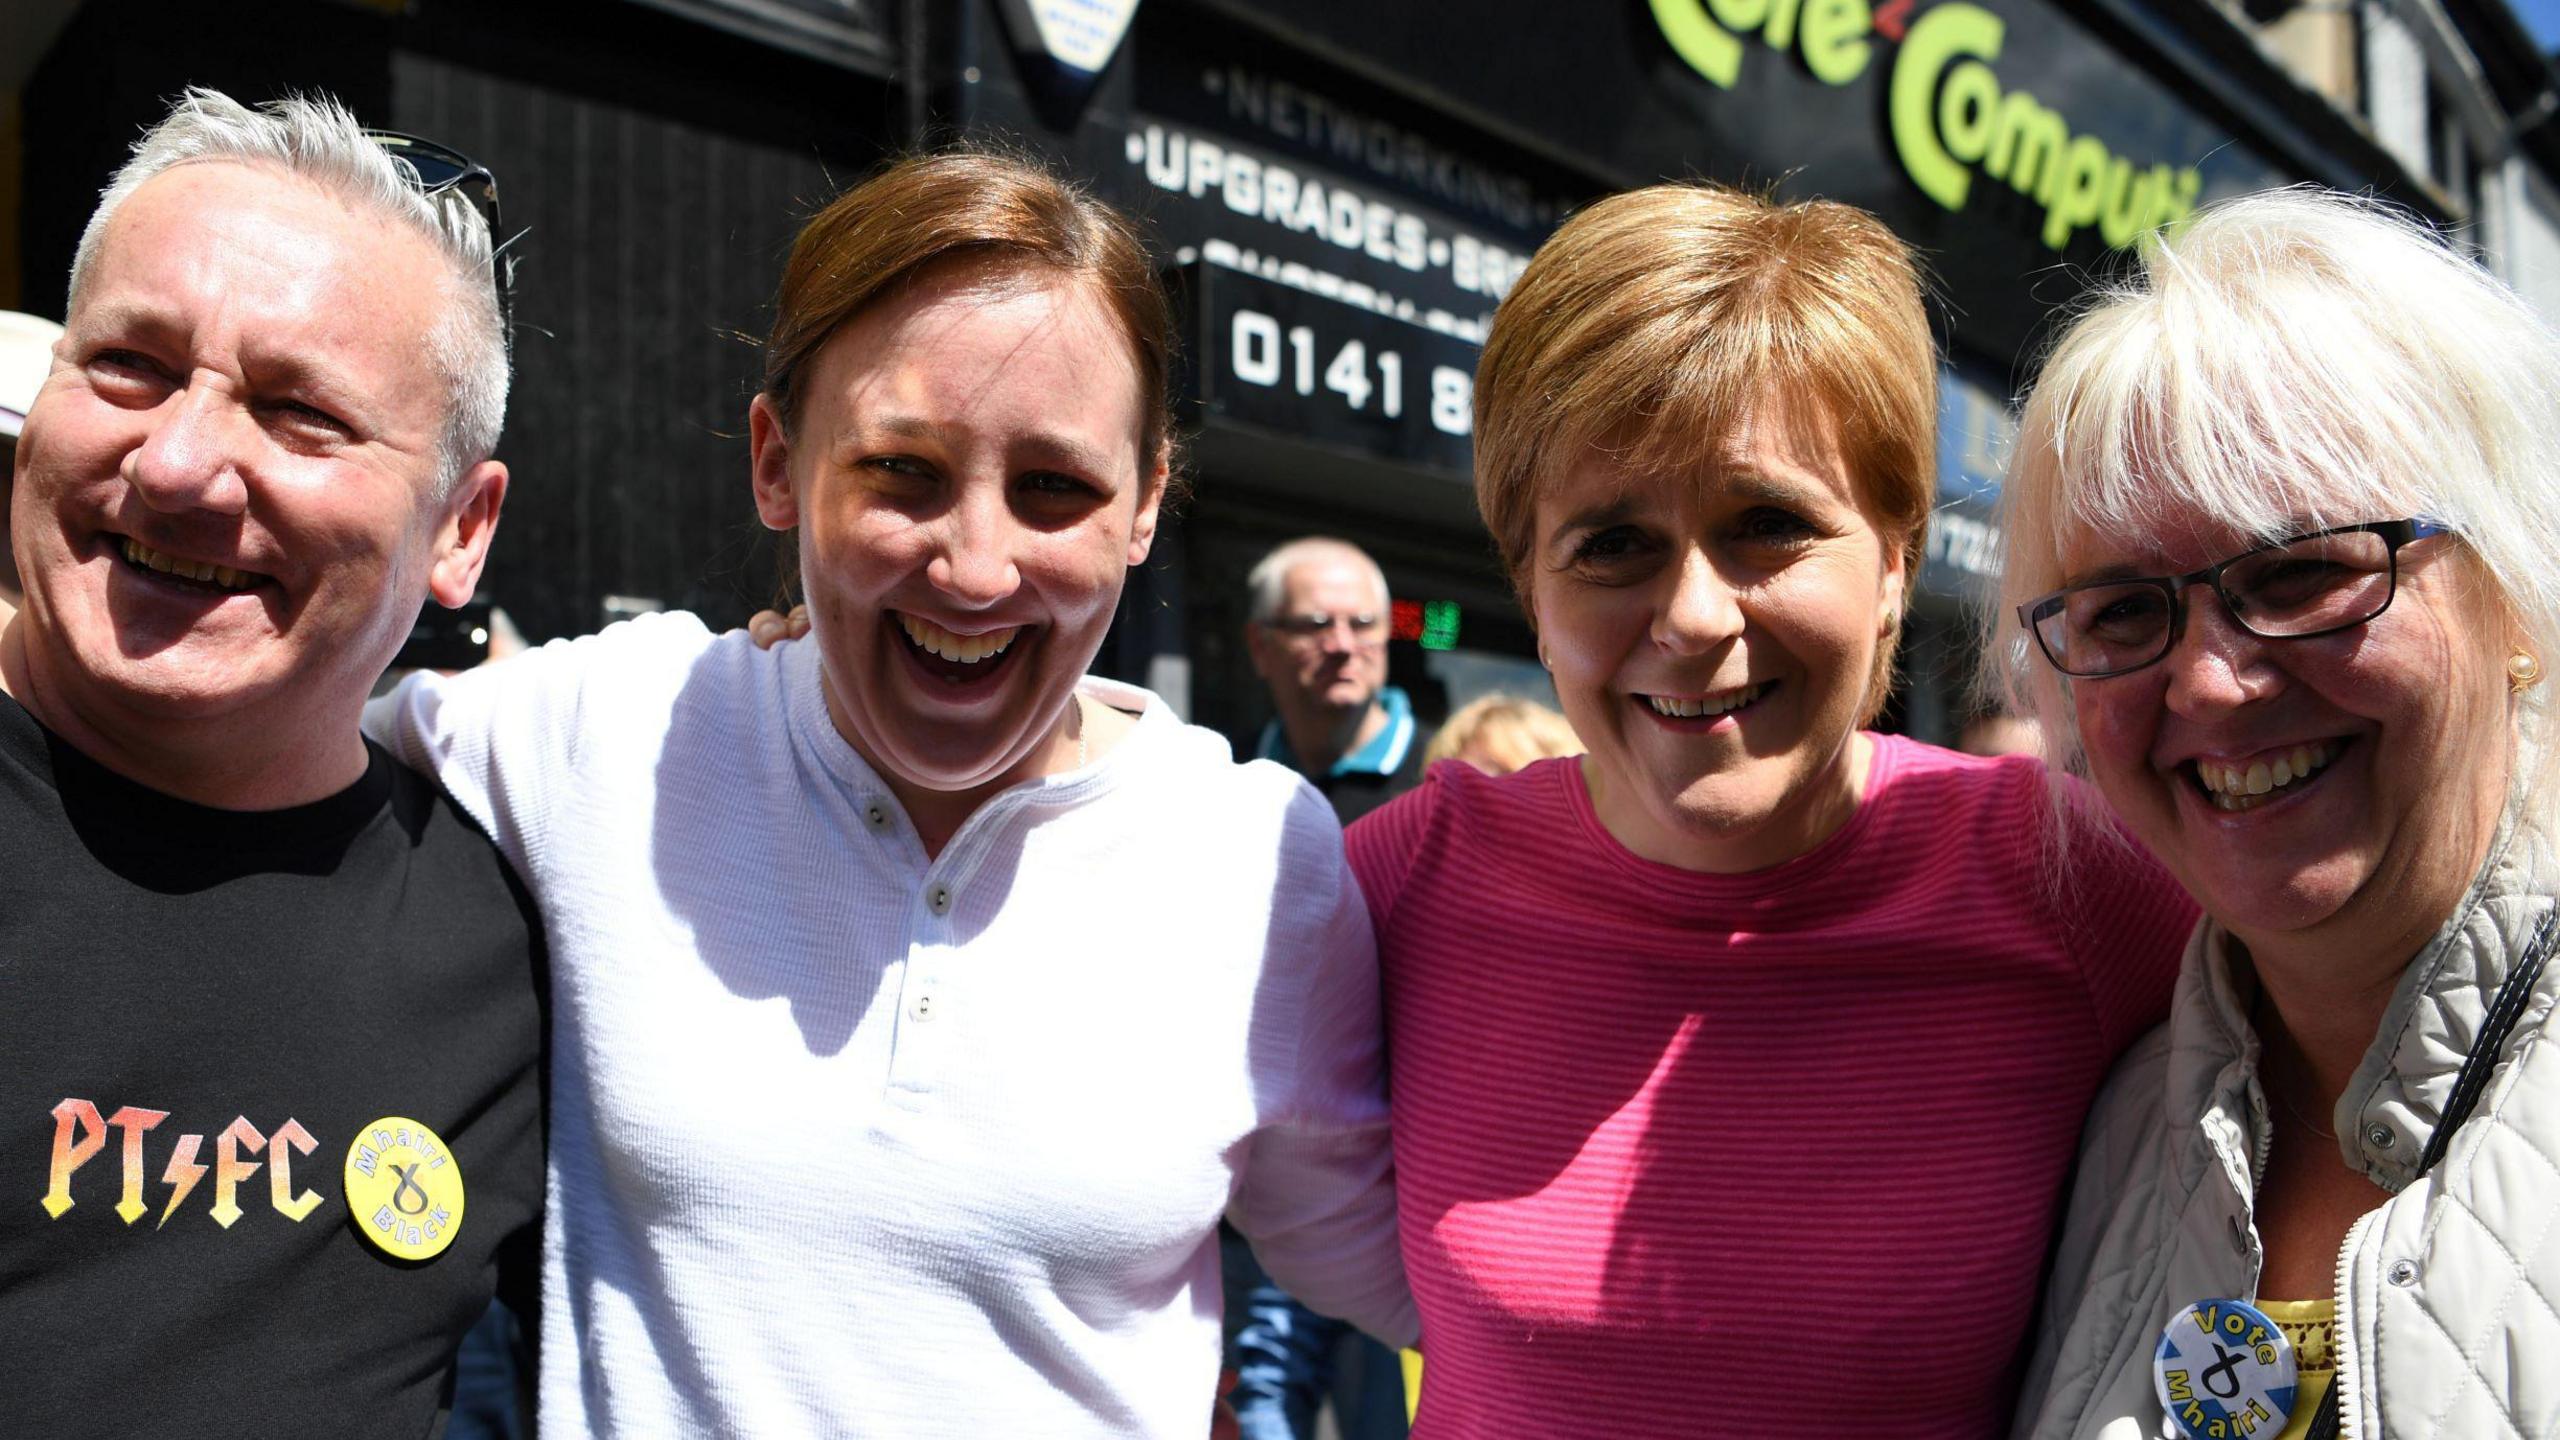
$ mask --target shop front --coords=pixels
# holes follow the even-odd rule
[[[1396,665],[1428,712],[1492,686],[1544,693],[1532,642],[1472,512],[1467,435],[1473,361],[1494,307],[1545,234],[1590,197],[1663,178],[1700,177],[1868,207],[1919,247],[1934,282],[1933,319],[1948,356],[1941,387],[1940,490],[1898,691],[1884,723],[1946,741],[1967,719],[1977,616],[1993,576],[1997,489],[2016,380],[2049,317],[2146,234],[2211,199],[2336,169],[2341,163],[2292,130],[2268,138],[2130,50],[2126,33],[2041,0],[1658,0],[1570,7],[1510,0],[1405,8],[1327,0],[1271,8],[1153,0],[1136,8],[1118,54],[1063,127],[1056,74],[1021,31],[992,27],[964,126],[1043,133],[1106,194],[1149,220],[1185,297],[1200,485],[1175,541],[1179,574],[1149,598],[1182,621],[1126,636],[1115,663],[1185,697],[1196,719],[1241,736],[1263,717],[1238,641],[1244,572],[1267,545],[1306,530],[1341,534],[1377,552],[1399,596],[1452,620],[1397,647]]]
[[[1622,187],[1689,175],[1866,206],[1922,250],[1943,350],[1941,496],[1891,724],[1947,739],[1964,716],[1973,604],[1985,590],[2007,405],[2051,316],[2149,231],[2216,197],[2297,179],[2391,186],[2400,172],[2341,118],[2270,81],[2277,71],[2194,38],[2228,24],[2203,1],[2073,0],[1458,0],[1419,6],[1345,0],[568,0],[535,8],[480,0],[244,0],[216,14],[169,0],[49,0],[65,21],[20,81],[19,308],[56,308],[79,220],[130,137],[181,84],[210,83],[253,97],[313,86],[344,95],[368,121],[437,136],[492,166],[521,245],[517,398],[503,450],[518,478],[487,586],[537,640],[660,603],[734,621],[770,596],[771,547],[747,507],[743,429],[767,298],[796,221],[890,150],[960,135],[1032,146],[1146,220],[1182,303],[1196,492],[1138,577],[1102,664],[1237,738],[1267,713],[1242,649],[1243,576],[1264,549],[1303,532],[1342,534],[1379,557],[1400,600],[1393,669],[1429,717],[1488,688],[1544,693],[1533,642],[1472,510],[1469,432],[1473,362],[1494,309],[1537,245],[1576,205]]]

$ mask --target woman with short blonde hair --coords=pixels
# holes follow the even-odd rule
[[[1595,202],[1547,241],[1496,313],[1476,388],[1479,498],[1584,754],[1495,777],[1453,765],[1352,827],[1348,844],[1380,938],[1406,1262],[1430,1344],[1415,1436],[1860,1435],[1979,1437],[2007,1426],[2013,1375],[2082,1113],[2107,1063],[2163,1009],[2174,943],[2193,913],[2169,879],[2124,847],[2095,847],[2072,887],[2040,883],[2055,819],[2040,765],[1969,758],[1863,729],[1884,700],[1930,502],[1937,365],[1912,256],[1873,216],[1824,201],[1788,204],[1711,185],[1661,185]]]
[[[1917,574],[1934,493],[1938,363],[1921,297],[1921,275],[1907,245],[1870,213],[1820,199],[1784,205],[1713,185],[1660,185],[1608,198],[1571,221],[1572,244],[1516,286],[1484,348],[1474,396],[1478,507],[1519,593],[1528,597],[1540,483],[1585,451],[1607,449],[1630,474],[1673,474],[1692,469],[1694,456],[1783,396],[1785,421],[1837,450],[1875,524],[1892,539],[1904,575]],[[1877,647],[1860,723],[1879,712],[1889,689],[1901,611],[1895,610],[1893,634]]]

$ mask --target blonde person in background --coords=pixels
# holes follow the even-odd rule
[[[1967,754],[1991,756],[2015,754],[2041,757],[2044,739],[2032,720],[1995,708],[1976,713],[1961,726],[1953,748]]]
[[[1535,701],[1500,693],[1480,697],[1451,714],[1425,751],[1425,766],[1445,760],[1461,760],[1490,775],[1508,774],[1541,760],[1581,754],[1584,748],[1563,715]]]
[[[2024,656],[2013,696],[2203,905],[2166,1025],[2130,1050],[2092,1115],[2024,1391],[2018,1433],[2044,1440],[2129,1440],[2161,1434],[2550,1437],[2560,1420],[2560,1053],[2550,1029],[2560,972],[2547,964],[2560,871],[2552,846],[2560,804],[2549,668],[2560,651],[2560,337],[2470,259],[2377,205],[2285,191],[2207,209],[2076,321],[2048,362],[2025,414],[2006,495],[2004,610],[1991,653]]]

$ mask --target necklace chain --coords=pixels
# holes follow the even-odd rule
[[[2336,1132],[2313,1121],[2300,1110],[2284,1095],[2270,1086],[2266,1086],[2261,1075],[2261,1087],[2274,1096],[2280,1108],[2296,1122],[2317,1136],[2333,1141],[2337,1139]]]
[[[2261,1049],[2257,1079],[2262,1093],[2271,1096],[2289,1118],[2318,1137],[2334,1142],[2338,1138],[2335,1130],[2317,1123],[2305,1114],[2280,1090],[2273,1083],[2268,1069],[2264,1043],[2264,1011],[2272,1005],[2262,987],[2251,1005],[2250,1024],[2261,1036]]]

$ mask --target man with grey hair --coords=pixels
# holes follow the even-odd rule
[[[1276,715],[1261,735],[1256,756],[1290,765],[1328,796],[1345,824],[1417,783],[1426,736],[1419,735],[1408,696],[1386,683],[1390,600],[1384,573],[1367,553],[1339,538],[1312,536],[1289,541],[1268,553],[1248,575],[1251,610],[1246,636],[1249,659],[1271,695]]]
[[[0,1179],[0,1332],[8,1335],[8,1428],[33,1434],[162,1435],[205,1425],[281,1435],[429,1434],[441,1424],[454,1348],[501,1278],[533,1275],[542,1196],[540,928],[514,875],[448,799],[359,736],[360,708],[427,599],[460,606],[475,588],[508,481],[493,452],[508,381],[502,312],[486,218],[330,101],[297,98],[255,110],[193,90],[135,146],[80,241],[63,333],[18,438],[9,534],[25,598],[0,620]]]
[[[1405,693],[1386,683],[1391,601],[1384,573],[1371,556],[1346,540],[1310,535],[1284,543],[1265,555],[1248,574],[1247,653],[1277,712],[1260,735],[1255,756],[1295,768],[1328,799],[1345,825],[1419,782],[1426,743]],[[1344,1440],[1396,1440],[1405,1433],[1401,1369],[1395,1355],[1345,1323],[1308,1310],[1269,1279],[1239,1237],[1221,1232],[1229,1334],[1228,1364],[1241,1376],[1232,1399],[1244,1440],[1310,1440],[1319,1410],[1330,1397]]]

